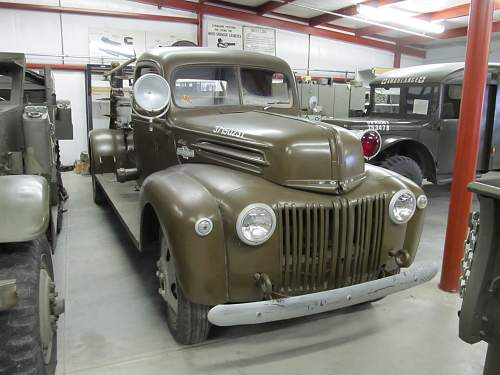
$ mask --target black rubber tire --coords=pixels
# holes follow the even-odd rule
[[[93,199],[95,204],[100,205],[102,205],[106,203],[106,199],[103,191],[101,186],[100,186],[96,180],[96,178],[93,173],[91,176],[92,180]]]
[[[45,267],[53,280],[53,269],[49,244],[45,238],[28,242],[13,244],[0,244],[0,279],[4,280],[11,279],[16,279],[17,285],[18,302],[16,308],[0,313],[0,375],[55,375],[57,360],[57,332],[55,335],[52,347],[52,355],[50,364],[44,364],[40,333],[39,302],[39,280],[41,266]]]
[[[210,308],[209,306],[192,303],[185,296],[181,286],[177,283],[178,310],[178,314],[175,315],[175,313],[167,303],[167,324],[172,335],[177,342],[184,345],[190,345],[202,342],[207,340],[210,331],[211,325],[207,317],[208,312]]]
[[[208,337],[211,326],[207,316],[210,307],[205,305],[193,303],[186,297],[178,280],[175,286],[178,304],[177,314],[166,301],[165,303],[167,308],[167,324],[172,335],[177,342],[184,345],[191,345],[205,341]],[[159,242],[163,244],[164,241]]]
[[[421,169],[417,162],[410,158],[405,156],[398,155],[394,155],[383,160],[380,164],[380,166],[387,169],[402,175],[416,183],[417,185],[422,186],[423,178],[423,174]]]

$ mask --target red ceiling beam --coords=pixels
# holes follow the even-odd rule
[[[470,4],[464,4],[449,8],[438,11],[420,14],[415,16],[415,18],[423,19],[429,21],[441,21],[456,18],[467,16],[469,15],[470,8]],[[391,29],[386,28],[379,26],[369,26],[357,30],[356,33],[357,36],[362,36],[378,34],[386,31],[390,31]],[[496,1],[494,10],[500,10],[500,1]]]
[[[93,9],[79,8],[42,5],[4,2],[0,2],[0,9],[11,9],[33,11],[37,11],[57,13],[75,14],[97,16],[102,16],[124,18],[170,22],[177,22],[197,24],[197,18],[180,17],[157,15],[151,14],[131,13]]]
[[[276,1],[269,1],[261,5],[257,8],[257,12],[259,15],[263,15],[270,12],[275,10],[289,3],[295,1],[293,0],[284,0],[284,2]]]
[[[81,71],[85,71],[87,66],[83,65],[79,65],[61,64],[47,64],[31,63],[27,63],[26,66],[29,69],[42,69],[46,67],[48,67],[52,69],[53,70],[62,70]]]
[[[326,13],[311,18],[309,21],[310,26],[316,26],[334,21],[343,18],[340,16]],[[405,0],[366,0],[361,2],[362,4],[376,7],[396,3]],[[354,5],[331,11],[333,12],[349,16],[355,16],[357,13],[357,5]]]
[[[129,0],[152,5],[158,6],[158,1],[160,1],[160,6],[170,8],[198,13],[201,12],[205,15],[209,15],[251,23],[263,26],[281,29],[341,41],[394,52],[396,49],[396,45],[380,41],[358,37],[354,35],[319,28],[279,19],[262,16],[257,14],[229,8],[225,8],[208,4],[192,3],[194,2],[179,0]],[[425,55],[425,51],[407,47],[401,47],[401,52],[405,54],[423,58]],[[393,0],[383,0],[386,1],[395,1]]]

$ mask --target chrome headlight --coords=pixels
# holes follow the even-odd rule
[[[171,91],[169,83],[161,76],[157,74],[150,73],[140,76],[134,84],[133,89],[133,104],[138,110],[152,116],[158,116],[166,112],[170,106],[171,96]]]
[[[389,213],[390,217],[394,223],[398,224],[402,224],[406,223],[411,219],[415,212],[416,206],[416,199],[414,194],[411,190],[404,189],[395,193],[392,198],[389,205]]]
[[[249,245],[258,245],[263,243],[271,237],[276,227],[276,216],[272,208],[265,204],[259,203],[249,205],[242,210],[237,219],[236,228],[238,235],[241,241]]]

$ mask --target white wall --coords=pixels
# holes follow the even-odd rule
[[[64,140],[60,141],[61,160],[63,165],[70,165],[80,157],[80,153],[87,150],[87,129],[85,88],[85,77],[83,72],[77,71],[54,71],[54,76],[56,91],[58,98],[63,98],[71,101],[72,109],[73,134],[74,140]]]
[[[438,47],[429,49],[426,56],[425,63],[432,63],[455,62],[463,62],[465,59],[466,44],[464,39],[462,42]],[[494,38],[490,45],[490,62],[500,62],[500,39]]]

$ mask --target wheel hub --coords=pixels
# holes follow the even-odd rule
[[[57,322],[60,315],[64,312],[65,308],[64,300],[57,298],[58,294],[56,290],[56,286],[46,269],[42,268],[40,271],[39,284],[39,307],[40,329],[40,333],[43,355],[45,364],[49,364],[51,361],[53,343],[55,334],[57,330]]]
[[[158,269],[157,273],[160,283],[159,293],[168,304],[171,309],[177,314],[178,309],[177,288],[177,278],[174,260],[171,253],[167,242],[165,238],[162,238],[161,255],[157,265]]]

